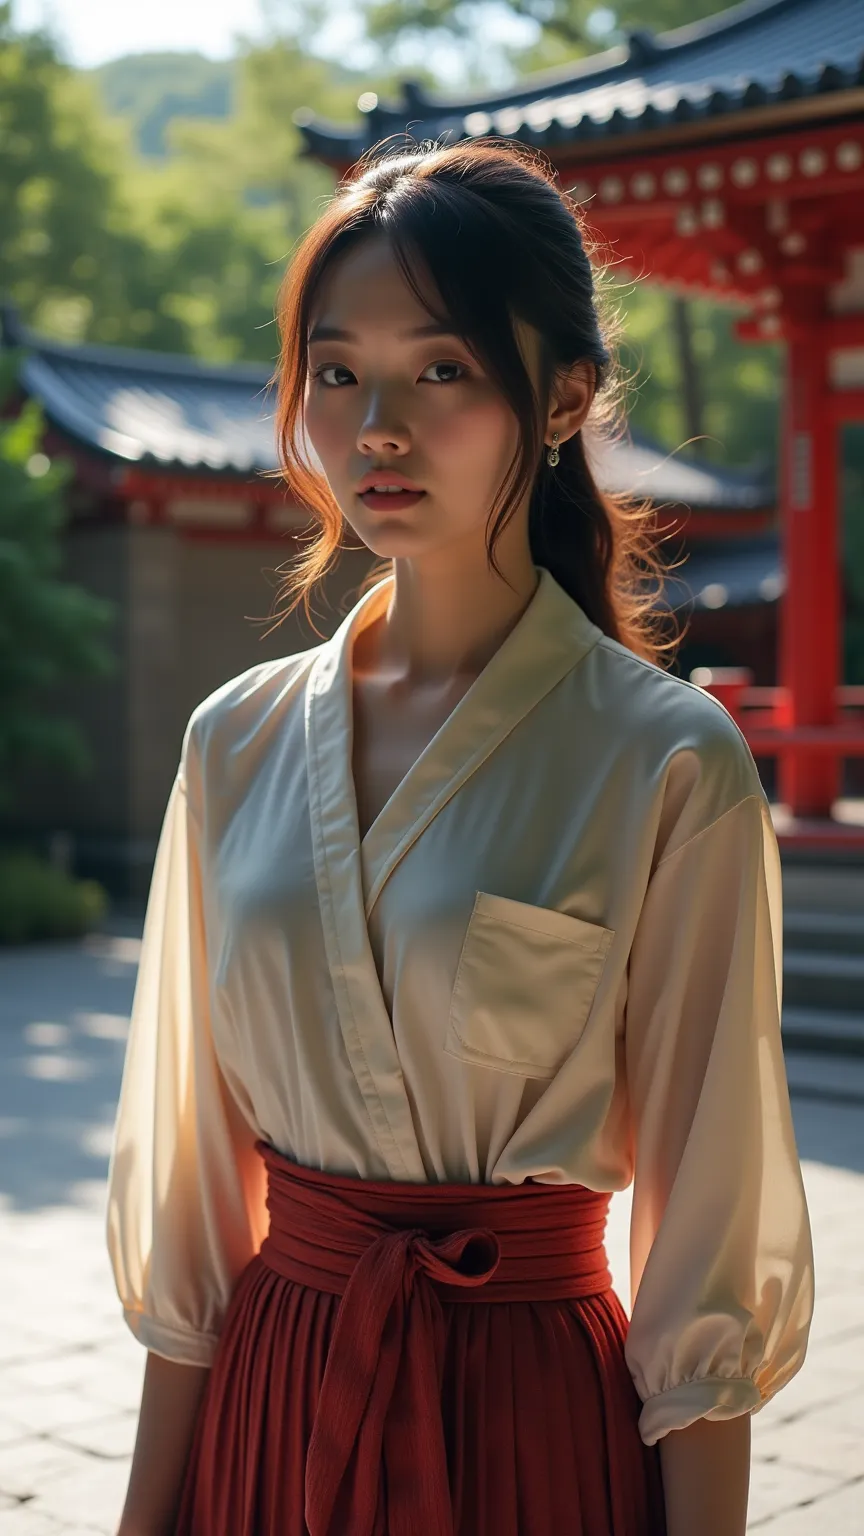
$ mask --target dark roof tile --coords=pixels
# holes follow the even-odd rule
[[[428,99],[413,82],[409,99],[396,106],[379,105],[359,127],[334,125],[302,109],[296,116],[308,153],[327,161],[352,161],[381,140],[410,126],[414,139],[466,138],[488,133],[526,140],[541,146],[655,128],[816,94],[854,88],[864,77],[864,3],[860,0],[748,0],[719,15],[656,37],[642,31],[632,34],[628,45],[529,78],[510,91],[458,100]]]

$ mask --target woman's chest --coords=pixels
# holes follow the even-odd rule
[[[351,765],[357,811],[359,835],[362,841],[454,709],[460,695],[467,691],[468,683],[443,695],[441,691],[424,697],[415,692],[411,698],[401,699],[388,695],[379,687],[359,679],[353,683],[353,723]]]

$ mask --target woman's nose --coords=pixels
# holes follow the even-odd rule
[[[399,451],[406,450],[410,445],[410,435],[406,424],[392,401],[385,398],[381,392],[369,400],[358,434],[358,447],[362,450],[377,452],[394,450]]]

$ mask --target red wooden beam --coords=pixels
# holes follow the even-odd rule
[[[223,477],[216,473],[201,473],[179,474],[175,472],[136,468],[123,469],[116,485],[117,492],[129,499],[136,498],[145,499],[175,497],[257,500],[280,502],[285,500],[284,485],[277,479],[262,475]]]
[[[823,323],[827,345],[832,348],[864,347],[864,313],[853,313],[827,317]]]
[[[857,194],[864,186],[864,124],[858,120],[837,124],[816,124],[724,143],[674,146],[652,151],[650,137],[642,140],[638,153],[617,156],[605,154],[593,164],[587,159],[566,163],[567,146],[556,152],[562,184],[582,198],[589,198],[616,223],[628,207],[650,218],[652,207],[675,208],[713,198],[725,204],[766,206],[767,201],[811,199],[818,204],[842,199],[848,205],[847,193]]]
[[[750,729],[745,715],[739,723],[753,755],[779,755],[787,753],[791,757],[793,748],[796,758],[799,753],[837,759],[845,757],[864,757],[864,729],[851,727],[797,728],[775,729]]]
[[[864,388],[845,390],[835,390],[830,393],[827,400],[827,406],[835,423],[859,423],[864,422]]]
[[[780,680],[792,699],[790,726],[795,733],[780,756],[778,796],[797,815],[828,816],[839,793],[840,756],[864,750],[864,731],[847,744],[843,728],[836,725],[836,688],[842,678],[840,561],[838,515],[838,458],[836,425],[829,410],[828,354],[822,322],[816,319],[808,331],[798,329],[788,345],[781,481],[781,527],[787,586],[779,617]]]

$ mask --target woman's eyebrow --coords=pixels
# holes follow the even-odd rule
[[[308,345],[321,341],[333,341],[356,342],[360,339],[354,332],[337,327],[318,324],[312,329],[308,337]],[[398,332],[399,339],[413,339],[438,336],[458,339],[457,334],[448,326],[435,322]]]

